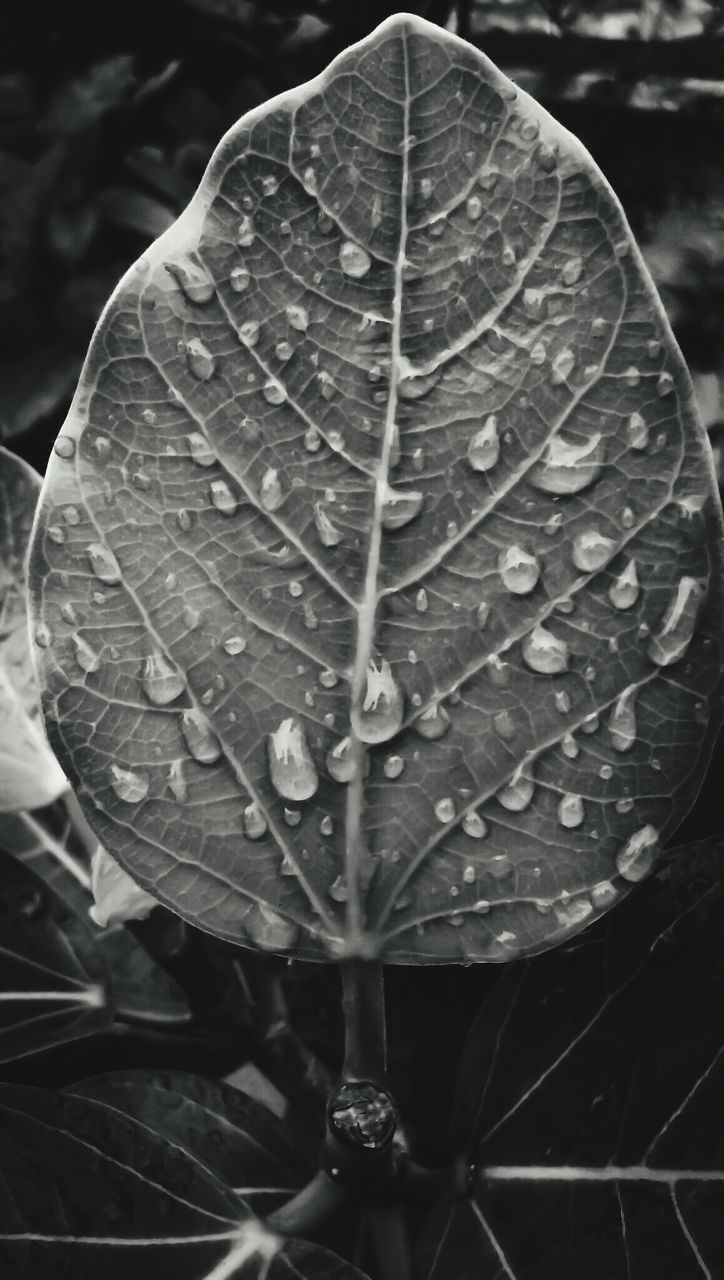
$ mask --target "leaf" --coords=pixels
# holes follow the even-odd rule
[[[614,1280],[653,1276],[695,1280],[724,1274],[720,1203],[724,1156],[718,1117],[724,1077],[724,975],[722,841],[685,850],[635,896],[576,941],[542,957],[507,967],[479,1013],[461,1065],[455,1119],[456,1148],[462,1195],[439,1206],[420,1246],[416,1276],[431,1280],[484,1275],[509,1280],[579,1280],[583,1274]]]
[[[312,1170],[304,1153],[303,1140],[288,1119],[282,1122],[262,1105],[237,1090],[204,1077],[184,1072],[135,1071],[102,1076],[69,1087],[73,1094],[97,1099],[135,1117],[168,1140],[182,1146],[253,1207],[256,1214],[265,1216],[292,1196]]]
[[[32,468],[0,446],[0,813],[50,804],[67,786],[67,782],[45,739],[40,717],[39,694],[29,647],[25,577],[25,562],[35,508],[42,481]]]
[[[6,1182],[0,1201],[0,1241],[7,1280],[33,1275],[33,1280],[88,1280],[100,1272],[111,1280],[125,1280],[131,1267],[138,1280],[299,1280],[364,1280],[362,1273],[325,1250],[306,1242],[274,1236],[225,1185],[180,1147],[167,1142],[137,1120],[91,1099],[7,1086],[0,1091],[0,1183]]]
[[[579,930],[645,875],[697,792],[720,717],[721,516],[706,438],[696,418],[686,371],[618,203],[582,146],[472,48],[422,21],[400,15],[339,58],[321,78],[247,115],[222,142],[189,209],[124,278],[105,311],[46,478],[31,568],[48,731],[102,842],[143,887],[198,926],[229,940],[303,957],[379,954],[394,963],[503,959],[542,949]],[[50,537],[68,504],[80,517],[60,543]]]

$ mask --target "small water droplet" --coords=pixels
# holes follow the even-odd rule
[[[598,713],[595,712],[588,715],[583,721],[580,727],[582,731],[587,734],[592,734],[598,730],[600,722]]]
[[[351,754],[351,740],[348,736],[340,740],[327,754],[326,759],[327,771],[334,781],[341,783],[348,783],[355,777],[357,770],[356,764]]]
[[[182,532],[187,532],[191,529],[193,522],[193,517],[190,511],[186,508],[182,508],[177,511],[176,518],[178,526]]]
[[[583,273],[583,260],[579,257],[573,257],[566,262],[563,267],[561,273],[561,281],[566,286],[572,286],[579,282]]]
[[[623,878],[632,882],[637,882],[645,878],[653,868],[659,849],[659,836],[657,831],[651,824],[647,824],[630,837],[627,843],[618,853],[615,860],[616,869]]]
[[[572,558],[575,566],[580,570],[588,573],[597,571],[606,565],[615,553],[616,549],[616,542],[595,530],[587,530],[575,536],[573,542]]]
[[[466,865],[463,871],[462,879],[465,884],[471,884],[475,883],[476,877],[476,872],[474,866],[470,865]]]
[[[187,801],[188,795],[188,788],[183,769],[183,762],[180,760],[175,760],[170,767],[167,780],[169,789],[176,800],[179,804],[183,804]]]
[[[276,511],[282,504],[286,496],[281,484],[278,471],[274,468],[268,468],[262,478],[260,490],[260,500],[262,508],[268,512]]]
[[[422,507],[423,497],[422,493],[415,491],[409,491],[395,490],[388,485],[383,499],[381,520],[383,528],[389,531],[397,530],[405,526],[417,516]]]
[[[285,807],[283,811],[284,822],[290,827],[296,827],[300,824],[302,817],[301,811]],[[284,864],[282,867],[282,874],[293,874],[292,868],[285,872]]]
[[[533,779],[523,776],[520,768],[509,783],[504,786],[496,793],[496,797],[501,805],[508,811],[519,812],[527,808],[533,796],[534,790],[534,784]]]
[[[54,453],[60,458],[64,460],[69,460],[74,456],[76,446],[75,441],[72,437],[60,435],[56,440],[53,446]]]
[[[322,503],[318,502],[314,504],[313,515],[316,531],[322,545],[326,547],[333,547],[339,545],[343,538],[342,534],[336,527],[326,512]]]
[[[405,765],[403,757],[398,754],[391,754],[385,760],[383,766],[384,776],[391,780],[398,778],[403,772]]]
[[[554,903],[554,914],[559,925],[567,928],[579,926],[593,914],[594,909],[591,899],[583,895]]]
[[[66,535],[64,530],[60,526],[54,525],[50,525],[47,530],[48,536],[52,542],[58,545],[62,545],[65,541]]]
[[[72,638],[76,661],[81,670],[87,673],[94,673],[99,669],[101,660],[100,656],[84,638],[77,633],[73,633]]]
[[[470,810],[465,815],[462,822],[462,829],[467,836],[474,839],[482,839],[487,835],[488,831],[487,825],[482,817],[475,810]]]
[[[620,696],[612,709],[608,724],[612,745],[617,752],[627,752],[634,746],[637,734],[637,727],[635,713],[635,701],[637,693],[637,686],[631,684]]]
[[[551,363],[551,385],[558,386],[566,383],[575,366],[575,356],[573,352],[570,348],[564,348],[555,355]]]
[[[203,467],[208,467],[214,464],[217,459],[217,455],[206,437],[200,432],[193,432],[188,437],[188,443],[190,455],[195,463]]]
[[[685,575],[678,583],[656,633],[652,635],[648,645],[647,652],[650,659],[659,666],[668,666],[680,660],[684,655],[692,639],[696,626],[700,609],[705,595],[705,588],[701,581]]]
[[[566,733],[561,740],[561,748],[564,755],[569,759],[576,759],[579,753],[579,747],[574,737],[571,733]]]
[[[425,613],[428,608],[428,597],[425,588],[420,587],[418,590],[415,597],[415,610],[420,613]]]
[[[528,594],[533,590],[539,580],[540,570],[537,558],[518,545],[513,545],[500,553],[498,561],[498,568],[502,582],[506,589],[516,594]]]
[[[303,593],[303,584],[298,580],[291,580],[288,585],[288,589],[289,595],[293,598],[299,598]]]
[[[568,663],[568,645],[539,623],[528,636],[522,641],[522,655],[527,665],[534,671],[544,674],[556,674],[566,670]]]
[[[348,893],[344,876],[338,875],[329,888],[329,893],[331,898],[336,902],[343,903],[347,901]]]
[[[413,450],[411,457],[411,465],[414,472],[419,473],[424,469],[424,451],[419,446]]]
[[[481,217],[483,210],[482,200],[476,195],[470,195],[466,201],[465,209],[468,219],[472,221],[477,221]]]
[[[628,419],[626,427],[626,431],[628,442],[631,447],[640,451],[647,447],[649,440],[649,428],[643,416],[638,412],[633,412]]]
[[[657,393],[661,398],[667,395],[673,390],[674,382],[672,374],[667,371],[662,371],[659,376],[657,381],[656,388]]]
[[[251,279],[249,271],[244,266],[235,266],[230,273],[230,285],[233,291],[237,293],[243,292],[248,288]]]
[[[145,658],[143,664],[142,683],[144,692],[151,703],[158,706],[164,706],[173,701],[184,691],[186,684],[184,677],[161,652],[155,652]]]
[[[185,344],[185,351],[189,368],[194,377],[201,381],[207,381],[213,376],[215,369],[215,359],[203,342],[198,338],[191,338]]]
[[[164,264],[166,270],[176,281],[188,301],[195,305],[204,305],[211,301],[215,294],[215,288],[214,283],[207,269],[195,258],[189,256],[174,263],[168,262]]]
[[[611,585],[608,593],[611,604],[617,609],[624,610],[632,607],[637,601],[640,591],[636,564],[635,560],[629,560],[625,567]]]
[[[256,321],[250,320],[243,323],[239,329],[239,337],[243,344],[249,347],[255,347],[258,341],[260,329],[259,325]]]
[[[571,709],[571,698],[567,691],[563,690],[556,690],[554,696],[554,700],[556,708],[561,714],[568,714]]]
[[[305,431],[303,440],[304,446],[307,452],[314,453],[318,452],[322,443],[322,438],[320,433],[316,427],[311,427]]]
[[[581,796],[573,793],[565,793],[559,802],[557,812],[559,821],[564,828],[572,829],[582,825],[584,818],[584,808]]]
[[[344,241],[340,249],[339,256],[340,266],[343,272],[352,278],[359,279],[366,275],[371,266],[371,258],[367,251],[361,246],[351,241]]]
[[[305,332],[309,324],[309,316],[305,307],[299,304],[292,304],[286,308],[286,315],[288,322],[293,329],[300,332]]]
[[[226,481],[221,479],[212,481],[210,488],[210,495],[212,504],[217,511],[226,516],[233,516],[237,509],[237,500],[230,487]]]
[[[330,668],[326,668],[321,671],[319,675],[319,681],[322,686],[327,689],[333,689],[338,683],[339,678],[336,672]]]
[[[510,682],[511,673],[509,664],[503,660],[496,654],[491,654],[488,659],[485,665],[488,676],[492,684],[500,688],[504,688],[508,686]]]
[[[504,710],[497,713],[493,718],[493,725],[498,735],[505,741],[511,741],[515,735],[515,723],[510,711]]]
[[[372,744],[385,741],[397,733],[402,723],[404,712],[404,699],[402,691],[393,676],[389,662],[383,658],[378,665],[370,659],[366,674],[366,684],[361,706],[353,705],[351,713],[352,726],[358,737],[364,742]]]
[[[188,749],[193,758],[200,763],[211,764],[217,761],[221,755],[221,745],[213,732],[205,715],[194,707],[183,711],[180,718],[180,728]]]
[[[276,406],[281,404],[287,399],[287,394],[284,385],[277,380],[270,378],[265,383],[263,387],[263,394],[268,403]]]
[[[624,379],[629,387],[634,388],[640,384],[640,370],[635,366],[629,366],[624,372]]]
[[[439,701],[429,705],[413,722],[413,728],[421,738],[432,741],[438,740],[446,734],[450,727],[450,718],[443,705]]]
[[[231,656],[235,656],[241,653],[245,650],[247,642],[243,636],[236,634],[224,640],[223,647],[226,653]]]
[[[49,648],[53,641],[53,633],[48,624],[42,622],[37,625],[35,632],[35,642],[41,649],[45,649]]]
[[[541,289],[529,287],[524,290],[523,295],[523,306],[529,316],[533,319],[541,319],[545,314],[547,303],[545,292]]]
[[[94,543],[89,545],[87,553],[91,568],[95,576],[107,585],[115,585],[121,582],[121,572],[119,564],[113,552],[102,543]]]
[[[295,717],[289,717],[282,721],[277,729],[268,736],[268,755],[271,781],[279,795],[285,799],[298,802],[311,798],[318,788],[318,774],[309,748],[303,724]]]
[[[589,440],[579,445],[572,444],[560,435],[555,435],[549,442],[544,456],[540,462],[536,463],[529,473],[529,482],[536,488],[544,492],[559,495],[566,495],[580,492],[598,478],[602,469],[604,454],[602,435],[596,432]]]
[[[482,601],[477,607],[474,614],[475,624],[479,630],[483,631],[486,627],[490,616],[490,606],[486,601]]]
[[[114,763],[110,765],[109,772],[111,786],[119,799],[127,803],[138,803],[144,799],[148,793],[150,783],[149,776],[145,771],[126,769]]]
[[[244,833],[248,839],[253,840],[261,839],[266,833],[268,829],[268,825],[267,820],[257,801],[252,801],[244,808],[242,817]]]
[[[480,472],[486,472],[497,464],[500,453],[500,445],[498,433],[497,416],[490,414],[482,426],[469,442],[467,454],[469,463],[473,470]]]
[[[255,229],[253,220],[251,216],[247,215],[242,217],[237,230],[237,244],[241,247],[249,247],[253,244],[255,237]]]
[[[443,823],[449,823],[455,816],[455,805],[452,797],[444,797],[437,801],[434,806],[434,812],[437,819]]]

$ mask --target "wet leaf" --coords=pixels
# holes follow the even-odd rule
[[[33,559],[35,619],[53,637],[39,654],[49,731],[101,841],[149,892],[205,929],[237,942],[302,956],[379,953],[396,962],[508,959],[543,948],[581,929],[646,874],[697,792],[717,727],[721,621],[721,518],[708,445],[692,405],[690,381],[618,203],[583,148],[471,47],[413,17],[396,17],[338,59],[320,79],[247,115],[223,141],[189,210],[123,279],[103,317],[47,476]],[[79,514],[61,544],[48,537],[68,504]]]
[[[111,1280],[125,1280],[131,1267],[138,1280],[286,1280],[293,1277],[327,1280],[364,1280],[362,1273],[325,1250],[302,1241],[273,1236],[226,1185],[178,1145],[167,1142],[146,1125],[96,1100],[8,1086],[0,1089],[0,1183],[6,1183],[0,1201],[0,1241],[8,1280],[31,1275],[37,1280],[88,1280],[100,1272]]]
[[[42,480],[32,468],[0,446],[0,812],[15,811],[49,804],[68,787],[66,780],[46,741],[40,715],[39,692],[32,663],[28,633],[25,564],[32,523]]]
[[[717,1116],[724,1079],[724,1021],[723,848],[721,842],[684,850],[634,897],[576,941],[544,956],[507,967],[479,1013],[461,1063],[455,1118],[460,1195],[438,1206],[420,1247],[416,1275],[421,1280],[493,1276],[508,1280],[579,1280],[582,1275],[617,1280],[653,1276],[695,1280],[724,1273],[720,1209],[724,1153]]]

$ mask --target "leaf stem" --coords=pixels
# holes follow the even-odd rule
[[[343,1009],[345,1024],[345,1040],[343,1080],[368,1080],[383,1084],[386,1073],[386,1036],[384,990],[384,970],[381,962],[354,959],[343,962],[340,966],[343,995]]]
[[[365,1217],[370,1242],[376,1258],[379,1280],[410,1280],[411,1271],[409,1242],[402,1211],[399,1206],[372,1208]]]
[[[19,815],[25,826],[41,844],[43,848],[53,856],[77,881],[87,892],[91,892],[91,880],[89,874],[77,859],[69,853],[64,844],[56,838],[28,812],[24,812]]]
[[[266,1223],[270,1229],[284,1235],[307,1236],[319,1227],[333,1211],[346,1200],[345,1190],[334,1182],[325,1172],[319,1171],[304,1187],[285,1204],[268,1216]]]

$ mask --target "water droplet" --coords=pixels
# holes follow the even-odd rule
[[[187,532],[191,529],[193,522],[192,514],[186,508],[182,508],[178,510],[176,517],[177,523],[182,532]]]
[[[337,685],[339,678],[337,674],[333,669],[328,668],[322,670],[319,675],[319,681],[322,686],[327,689],[332,689]]]
[[[173,701],[184,691],[186,684],[184,677],[161,652],[155,652],[145,658],[143,664],[142,683],[145,694],[151,703],[158,706],[163,706]]]
[[[66,535],[64,530],[60,526],[54,525],[50,525],[47,530],[48,536],[52,542],[58,545],[62,545],[65,541]]]
[[[243,323],[239,329],[239,337],[243,344],[249,347],[255,347],[258,341],[260,329],[259,325],[256,321],[250,320]]]
[[[587,573],[597,571],[606,565],[615,553],[616,549],[616,544],[614,540],[605,536],[594,530],[588,530],[576,535],[573,541],[572,559],[575,566],[580,570]]]
[[[344,877],[340,875],[333,882],[329,888],[330,897],[336,902],[343,903],[347,901],[348,893]]]
[[[262,508],[268,512],[276,511],[282,504],[286,496],[281,484],[278,471],[274,468],[268,468],[262,478],[260,490],[260,500]]]
[[[429,705],[413,722],[413,727],[419,736],[427,740],[433,741],[438,740],[446,734],[450,727],[450,718],[442,703],[435,702]]]
[[[366,275],[371,266],[371,257],[363,247],[351,241],[345,241],[340,248],[339,257],[340,266],[343,272],[352,278],[359,279]]]
[[[566,792],[561,798],[557,809],[558,819],[562,826],[568,829],[572,829],[582,825],[584,818],[584,806],[580,795]]]
[[[483,210],[482,200],[476,195],[472,195],[467,198],[465,209],[468,219],[472,221],[476,221],[481,217]]]
[[[674,382],[672,374],[667,371],[662,371],[659,376],[657,381],[656,388],[657,394],[661,397],[668,395],[673,390]]]
[[[311,427],[305,431],[303,440],[305,449],[311,453],[315,453],[319,451],[322,443],[322,438],[320,433],[316,427]]]
[[[263,394],[268,403],[276,406],[281,404],[287,399],[287,394],[284,385],[275,379],[270,378],[265,383],[263,387]]]
[[[75,441],[72,437],[60,435],[56,440],[53,446],[53,450],[57,456],[64,460],[69,460],[74,456],[76,446]]]
[[[562,283],[566,286],[572,286],[578,283],[583,273],[583,260],[579,257],[575,257],[568,260],[564,265],[561,272],[561,277]]]
[[[611,585],[608,593],[610,601],[615,608],[623,610],[630,608],[635,604],[640,592],[640,588],[637,573],[636,560],[629,560],[625,567]]]
[[[316,792],[318,785],[318,775],[309,747],[303,725],[296,717],[289,717],[281,722],[279,726],[268,738],[268,755],[271,781],[279,795],[285,799],[299,802],[311,798]]]
[[[418,590],[415,597],[415,610],[420,613],[425,613],[428,608],[428,597],[425,588],[420,587]]]
[[[115,585],[121,582],[121,572],[119,564],[113,552],[102,543],[94,543],[89,545],[87,553],[91,568],[95,576],[107,585]]]
[[[319,826],[320,834],[325,837],[328,837],[332,835],[334,830],[334,825],[332,817],[329,815],[325,815],[322,819]]]
[[[288,589],[289,593],[292,598],[299,598],[303,593],[303,586],[301,582],[297,580],[291,580],[288,585]]]
[[[574,737],[571,733],[566,733],[561,740],[561,748],[564,755],[569,759],[575,759],[579,753],[579,747]]]
[[[300,824],[302,817],[301,811],[285,807],[283,813],[285,823],[290,827],[296,827]],[[286,870],[283,864],[282,869],[282,874],[293,874],[292,869]]]
[[[384,776],[391,780],[398,778],[403,772],[405,765],[403,757],[398,754],[391,754],[385,760],[383,766]]]
[[[183,804],[187,801],[188,795],[188,788],[184,774],[183,767],[183,762],[180,760],[175,760],[170,767],[167,780],[169,789],[176,800],[179,804]]]
[[[486,601],[482,601],[477,607],[474,615],[477,628],[482,631],[486,628],[490,614],[490,606]]]
[[[501,805],[507,810],[514,812],[520,812],[527,808],[533,796],[534,790],[534,784],[533,780],[522,775],[520,767],[509,783],[504,786],[496,793],[496,797]]]
[[[193,432],[188,437],[188,443],[190,455],[195,463],[203,467],[208,467],[214,464],[217,459],[216,453],[207,439],[201,432]]]
[[[651,824],[647,824],[629,838],[627,843],[618,853],[615,860],[616,869],[623,878],[632,882],[637,882],[643,879],[653,868],[659,849],[659,836],[657,831]]]
[[[100,656],[83,637],[77,633],[73,633],[72,638],[76,661],[81,670],[87,673],[95,673],[98,669],[101,661]]]
[[[249,286],[251,277],[249,272],[244,266],[235,266],[230,273],[230,285],[233,291],[237,293],[244,292]]]
[[[500,688],[504,688],[508,686],[510,682],[510,665],[499,657],[497,654],[491,654],[485,664],[487,673],[491,683]]]
[[[434,806],[434,812],[437,819],[443,823],[449,823],[455,816],[455,805],[452,797],[444,797],[437,801]]]
[[[534,671],[544,674],[556,674],[566,670],[568,663],[568,645],[539,623],[528,636],[522,641],[522,655],[527,665]]]
[[[214,283],[208,271],[200,262],[190,256],[174,263],[168,262],[164,264],[167,272],[175,279],[188,301],[195,305],[204,305],[211,301],[215,294],[215,288]]]
[[[597,731],[600,723],[598,713],[595,712],[588,715],[583,721],[580,727],[583,732],[587,734],[591,734]]]
[[[278,360],[285,362],[289,360],[293,353],[293,347],[288,341],[284,340],[277,343],[275,347],[275,355]]]
[[[659,666],[668,666],[680,660],[684,655],[694,634],[700,608],[705,595],[704,585],[699,580],[685,575],[680,581],[670,601],[656,634],[652,635],[648,645],[647,652],[650,659]]]
[[[529,482],[540,491],[560,495],[579,493],[599,477],[603,464],[604,450],[601,433],[595,433],[589,440],[579,445],[572,444],[559,435],[554,436],[549,442],[543,459],[534,465],[529,474]]]
[[[556,708],[561,714],[568,714],[571,709],[571,698],[567,691],[563,690],[556,690],[554,696],[554,700]]]
[[[304,332],[308,329],[309,319],[308,312],[304,306],[297,304],[292,304],[286,308],[286,315],[288,322],[293,329],[300,332]]]
[[[348,736],[338,742],[326,755],[326,765],[329,776],[339,783],[348,783],[353,779],[357,771],[355,762],[351,755],[351,740]]]
[[[217,761],[221,755],[221,745],[212,730],[204,714],[195,708],[182,711],[180,728],[188,749],[193,758],[200,763],[211,764]]]
[[[499,554],[498,568],[502,582],[506,589],[516,594],[527,594],[533,590],[538,581],[540,570],[537,558],[518,545],[514,545]]]
[[[218,511],[226,516],[230,516],[234,515],[237,509],[237,500],[226,480],[214,480],[210,486],[210,495],[212,504]]]
[[[237,230],[237,244],[241,247],[249,247],[253,244],[255,237],[255,229],[252,217],[248,215],[242,217]]]
[[[554,914],[559,925],[568,928],[580,925],[592,915],[594,910],[592,902],[588,897],[580,896],[563,901],[557,902],[554,906]]]
[[[397,530],[403,527],[416,517],[421,508],[423,500],[423,494],[416,491],[409,491],[395,490],[387,485],[382,506],[382,527],[389,531]]]
[[[466,813],[462,822],[462,829],[467,836],[474,839],[482,839],[487,835],[488,829],[484,820],[476,811],[472,810]]]
[[[471,884],[475,883],[476,877],[475,867],[471,865],[466,865],[463,871],[462,879],[465,884]]]
[[[268,829],[268,822],[257,801],[252,801],[244,808],[242,817],[244,833],[249,840],[257,840],[263,837],[266,833]]]
[[[498,735],[505,741],[511,741],[515,735],[515,723],[511,714],[507,709],[497,713],[493,718],[493,725]]]
[[[42,649],[47,649],[53,643],[53,633],[50,627],[46,623],[42,622],[37,625],[35,632],[35,643]]]
[[[366,674],[366,684],[361,707],[353,705],[351,713],[351,720],[354,730],[362,741],[371,744],[385,741],[397,733],[402,723],[404,712],[404,699],[402,691],[393,676],[389,662],[383,658],[378,666],[374,660],[370,660]]]
[[[565,348],[558,352],[554,357],[551,363],[551,382],[553,386],[559,386],[566,382],[572,372],[575,365],[575,355],[571,349]]]
[[[500,447],[497,423],[497,417],[491,414],[477,433],[471,439],[468,446],[468,460],[471,466],[475,471],[484,472],[495,466],[498,461],[500,453]]]
[[[622,693],[612,709],[609,719],[609,729],[612,745],[617,752],[627,752],[634,746],[637,734],[637,727],[635,715],[635,701],[637,693],[637,686],[631,685]]]
[[[127,803],[138,803],[144,799],[148,793],[150,781],[149,776],[145,771],[125,769],[115,763],[109,767],[110,783],[118,798]]]
[[[642,450],[647,447],[649,440],[649,428],[643,416],[639,412],[634,412],[630,416],[627,422],[626,431],[628,442],[631,447],[638,450]]]
[[[196,337],[186,341],[185,348],[189,368],[194,377],[201,381],[207,381],[213,376],[215,369],[215,360],[211,353],[202,341]]]
[[[336,527],[326,512],[321,502],[316,502],[314,506],[313,518],[318,537],[323,546],[328,547],[338,546],[344,536]]]
[[[246,642],[245,638],[238,634],[227,638],[223,643],[223,647],[226,653],[231,656],[235,656],[243,652],[246,647]]]
[[[624,372],[624,379],[629,387],[634,388],[640,384],[640,372],[636,366],[629,366]]]

